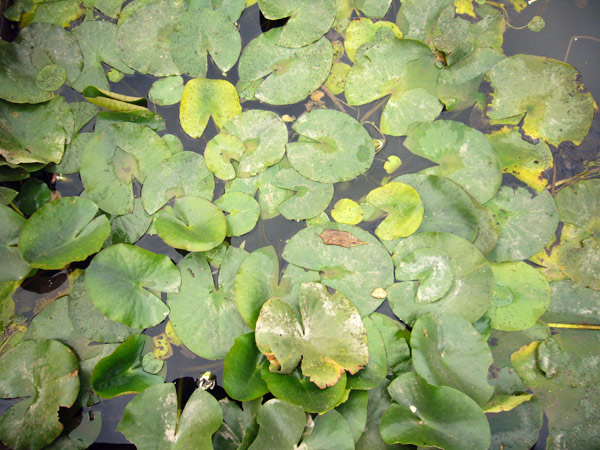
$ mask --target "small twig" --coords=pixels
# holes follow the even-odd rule
[[[365,115],[360,121],[361,124],[363,124],[388,100],[387,95],[386,97],[382,99],[373,106]]]
[[[321,85],[321,90],[325,93],[334,104],[338,110],[344,113],[346,113],[346,111],[341,101],[327,88],[323,85],[322,87]]]
[[[563,62],[565,62],[566,64],[572,46],[574,41],[578,40],[579,39],[586,39],[598,42],[600,42],[600,38],[593,37],[589,36],[572,36],[569,42]]]
[[[9,204],[20,216],[25,217],[24,215],[16,205],[11,201]]]
[[[600,330],[600,325],[587,325],[579,324],[557,323],[547,323],[548,326],[552,328],[574,329],[591,330]]]

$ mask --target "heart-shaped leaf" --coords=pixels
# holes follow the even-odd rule
[[[276,187],[290,191],[294,194],[279,204],[277,208],[282,215],[289,220],[299,220],[308,219],[316,216],[325,210],[333,198],[334,190],[333,184],[323,183],[311,180],[303,176],[291,168],[288,169],[280,169],[272,182]]]
[[[301,444],[301,448],[308,450],[316,450],[329,448],[333,442],[339,450],[354,450],[354,442],[349,424],[341,414],[337,410],[332,410],[316,417],[314,421],[314,427],[309,435],[304,437]]]
[[[184,79],[180,76],[176,75],[173,76],[162,78],[154,82],[148,93],[149,100],[156,104],[163,106],[177,104],[182,98]]]
[[[227,230],[227,236],[241,236],[253,230],[260,216],[260,206],[254,198],[246,194],[239,192],[230,192],[224,194],[215,201],[215,205],[219,207],[226,214]]]
[[[253,332],[237,337],[225,358],[224,364],[223,381],[223,385],[228,395],[239,401],[247,401],[256,399],[269,392],[268,388],[261,376],[261,364],[265,359],[264,355],[257,349],[255,342],[255,336]]]
[[[260,450],[268,448],[275,450],[282,450],[293,448],[301,438],[306,420],[306,416],[301,407],[289,403],[278,399],[271,399],[260,408],[257,415],[257,422],[260,426],[255,441],[250,445],[249,450]]]
[[[380,21],[374,22],[367,18],[360,18],[351,22],[346,30],[346,38],[344,42],[344,48],[349,59],[354,62],[357,51],[361,45],[374,40],[382,33],[386,33],[394,35],[398,38],[402,38],[402,33],[394,23],[385,21]]]

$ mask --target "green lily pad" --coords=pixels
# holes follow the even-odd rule
[[[336,9],[336,4],[335,0],[326,0],[322,1],[308,0],[258,0],[258,4],[262,13],[267,19],[276,20],[289,17],[285,25],[282,30],[277,42],[280,46],[284,47],[297,48],[306,46],[316,41],[324,35],[330,28],[335,17]]]
[[[336,384],[345,371],[354,374],[364,367],[369,360],[369,356],[366,330],[355,307],[340,293],[330,295],[325,287],[319,283],[310,282],[301,284],[299,295],[299,307],[302,319],[302,326],[291,307],[280,298],[272,298],[264,304],[256,323],[256,340],[258,349],[269,358],[271,371],[289,375],[302,359],[302,373],[318,386],[324,388]],[[334,340],[330,337],[334,335],[338,335]]]
[[[435,64],[435,58],[427,46],[419,42],[406,39],[397,39],[396,37],[364,44],[357,55],[355,64],[348,74],[345,89],[345,95],[350,105],[361,105],[391,95],[382,112],[381,121],[381,129],[383,133],[395,136],[406,135],[411,125],[421,122],[429,122],[435,119],[443,108],[437,97],[437,80],[439,72]]]
[[[89,448],[98,437],[102,428],[102,415],[100,411],[95,411],[92,415],[90,411],[86,414],[82,414],[81,420],[77,426],[72,430],[65,432],[49,446],[45,450],[83,450]]]
[[[227,236],[241,236],[251,231],[256,225],[260,216],[260,206],[254,198],[246,194],[239,192],[230,192],[224,194],[213,203],[220,208],[226,214],[227,228]]]
[[[354,62],[357,51],[361,45],[377,39],[379,33],[384,32],[388,34],[391,32],[392,35],[398,38],[402,38],[402,33],[394,23],[385,21],[380,21],[374,22],[367,18],[361,18],[352,21],[346,30],[346,37],[344,43],[344,48],[349,59]],[[380,32],[381,28],[385,29]]]
[[[51,340],[29,340],[20,343],[5,353],[0,360],[0,398],[23,398],[7,410],[0,419],[0,441],[14,449],[41,449],[58,437],[63,429],[63,424],[59,422],[58,411],[60,407],[69,407],[75,402],[79,388],[78,366],[77,357],[68,347],[57,341]]]
[[[559,218],[554,200],[548,191],[543,191],[533,198],[526,189],[519,187],[515,189],[503,185],[493,198],[487,202],[484,206],[493,212],[498,228],[498,239],[496,245],[487,258],[491,261],[499,262],[510,261],[518,261],[531,257],[544,248],[552,239],[558,226]]]
[[[325,89],[326,87],[329,91],[335,95],[341,94],[344,91],[347,75],[351,68],[348,64],[340,62],[336,62],[332,65],[330,73],[327,79],[324,84]]]
[[[221,12],[205,8],[185,12],[176,22],[171,37],[171,46],[170,51],[174,62],[181,71],[193,77],[206,77],[208,62],[208,52],[212,59],[222,72],[228,72],[237,62],[241,49],[241,40],[239,32],[235,25]]]
[[[347,375],[347,388],[355,390],[365,390],[372,389],[379,385],[387,375],[388,366],[384,341],[378,328],[370,317],[364,317],[363,324],[367,333],[369,361],[365,367],[357,373],[352,375]]]
[[[523,262],[509,263],[490,263],[494,277],[494,298],[488,314],[491,319],[493,328],[505,331],[515,331],[527,329],[534,325],[550,304],[550,288],[545,278],[531,266]]]
[[[493,146],[483,133],[459,122],[443,120],[439,120],[432,123],[419,125],[411,131],[404,144],[410,151],[439,165],[421,171],[421,173],[445,176],[460,185],[480,203],[484,203],[494,196],[502,181],[502,177],[497,155]]]
[[[145,97],[131,96],[121,94],[102,89],[92,86],[87,86],[82,92],[85,99],[89,102],[113,112],[122,112],[147,111],[147,100]]]
[[[353,390],[346,401],[337,407],[335,410],[341,414],[346,421],[350,429],[355,444],[359,440],[365,429],[367,421],[367,408],[369,396],[369,391],[363,391]]]
[[[220,12],[229,18],[231,22],[236,22],[240,17],[242,13],[247,5],[245,0],[188,0],[188,8],[191,10],[202,8],[210,8]]]
[[[84,148],[81,164],[81,178],[86,190],[86,195],[98,204],[100,208],[111,214],[119,215],[131,213],[133,209],[134,198],[132,185],[134,176],[141,184],[145,181],[147,175],[151,172],[170,156],[165,142],[149,128],[131,123],[122,123],[108,126],[96,134]]]
[[[314,427],[309,435],[304,437],[301,444],[302,448],[308,450],[325,450],[331,448],[332,443],[335,443],[336,448],[340,450],[354,450],[354,442],[349,424],[341,414],[337,410],[332,410],[316,417],[314,421]]]
[[[595,179],[583,180],[572,186],[567,186],[559,191],[555,198],[556,204],[561,221],[584,228],[588,232],[594,234],[600,234],[600,180]]]
[[[270,392],[261,376],[261,364],[265,359],[264,355],[257,349],[255,342],[255,336],[253,332],[236,337],[233,345],[225,357],[224,363],[223,382],[223,386],[229,396],[239,401],[247,401],[256,399]]]
[[[488,422],[483,412],[476,402],[461,392],[446,386],[437,387],[429,384],[415,373],[407,373],[396,378],[387,389],[396,403],[392,404],[382,418],[381,433],[383,440],[387,443],[413,444],[425,447],[433,446],[451,450],[468,448],[483,450],[488,449],[490,442],[490,431]]]
[[[242,408],[239,407],[237,402],[229,400],[228,398],[224,398],[218,401],[223,411],[223,424],[213,436],[213,448],[218,450],[237,449],[244,441],[246,446],[255,439],[258,429],[258,425],[256,421],[256,415],[261,406],[262,398],[257,399],[253,401],[242,403]]]
[[[165,207],[155,221],[156,230],[159,236],[171,247],[192,251],[207,251],[219,245],[225,239],[227,231],[227,220],[219,207],[203,198],[197,197],[182,197],[175,200],[173,207]]]
[[[71,262],[84,260],[99,250],[110,233],[110,226],[106,217],[101,215],[95,218],[98,208],[93,202],[85,198],[77,197],[66,197],[46,204],[30,217],[24,227],[19,239],[19,251],[25,260],[33,267],[48,269],[61,269]]]
[[[290,163],[300,174],[314,181],[325,183],[331,183],[351,180],[367,171],[371,166],[374,156],[374,148],[371,138],[365,128],[357,121],[350,116],[335,110],[318,109],[306,113],[297,119],[293,126],[294,130],[300,135],[299,141],[287,144],[287,155]]]
[[[403,369],[406,363],[410,361],[411,355],[407,341],[410,340],[410,334],[406,328],[399,321],[395,320],[388,316],[378,313],[373,313],[369,316],[380,332],[384,343],[387,360],[388,368],[390,372],[396,375],[406,370]]]
[[[349,225],[355,225],[361,222],[364,215],[363,210],[359,204],[351,199],[344,198],[337,201],[331,211],[331,216],[336,222]]]
[[[116,396],[140,392],[153,385],[164,383],[164,376],[157,375],[146,372],[142,366],[143,355],[153,347],[152,339],[148,336],[140,334],[134,334],[121,344],[108,356],[99,361],[93,371],[91,381],[95,393],[104,398],[110,399]]]
[[[171,51],[173,46],[171,40],[173,36],[177,22],[185,11],[184,4],[173,0],[163,1],[156,0],[151,2],[141,2],[134,13],[129,14],[119,22],[117,34],[117,45],[118,53],[122,60],[130,67],[141,73],[154,75],[160,77],[165,76],[178,75],[182,72],[175,63]],[[144,33],[139,30],[146,30]]]
[[[26,223],[26,219],[21,216],[12,209],[6,206],[0,206],[0,259],[3,263],[0,267],[0,283],[12,281],[18,281],[22,279],[29,273],[31,269],[28,263],[23,259],[18,250],[17,245],[20,233]]]
[[[143,187],[141,197],[144,207],[149,214],[153,214],[173,198],[180,198],[188,196],[200,197],[210,201],[213,197],[214,181],[212,174],[208,171],[202,155],[189,151],[177,153],[160,163],[149,175]]]
[[[182,96],[180,108],[180,119],[181,125],[184,131],[193,138],[197,138],[201,137],[211,116],[217,127],[221,128],[232,118],[242,112],[237,92],[232,84],[225,80],[213,80],[201,78],[191,80],[185,85]]]
[[[347,378],[345,372],[335,385],[322,389],[311,381],[308,376],[303,376],[298,369],[289,374],[280,374],[269,371],[269,365],[266,360],[262,363],[261,370],[261,375],[271,393],[277,398],[301,406],[307,413],[323,413],[335,407],[346,399],[349,393],[346,387]]]
[[[207,450],[212,448],[211,441],[212,436],[221,426],[223,419],[223,414],[220,405],[212,395],[205,391],[198,389],[192,394],[181,412],[182,406],[178,405],[178,396],[174,384],[168,383],[152,386],[132,399],[126,407],[122,418],[116,429],[122,433],[141,450],[147,450],[155,448],[168,449],[190,449]]]
[[[36,2],[31,2],[27,0],[17,0],[6,12],[6,17],[13,21],[20,22],[20,27],[25,27],[31,23],[37,23],[37,22],[54,24],[65,28],[73,21],[81,17],[86,12],[79,1],[65,1],[43,0]]]
[[[50,201],[51,195],[50,189],[46,183],[40,180],[30,178],[22,184],[19,194],[14,200],[14,204],[20,211],[26,215],[31,215],[37,211],[42,206]]]
[[[174,292],[178,291],[181,281],[180,273],[167,256],[155,254],[147,250],[127,244],[118,244],[103,250],[95,256],[86,272],[86,289],[94,306],[110,319],[135,328],[147,328],[158,324],[167,316],[169,309],[154,292]]]
[[[0,205],[5,206],[9,205],[15,198],[18,194],[19,192],[13,189],[6,187],[1,186],[3,187],[0,187]]]
[[[248,255],[246,251],[230,246],[224,257],[219,272],[218,284],[215,286],[211,269],[204,255],[200,253],[191,253],[178,263],[178,268],[181,274],[182,284],[179,293],[169,293],[168,304],[171,309],[170,318],[175,332],[188,349],[206,359],[223,359],[234,343],[234,339],[250,331],[238,313],[233,295],[234,279],[240,265]]]
[[[109,238],[104,242],[104,247],[120,243],[133,244],[139,240],[146,232],[152,223],[154,217],[147,213],[142,205],[141,199],[137,198],[134,201],[133,213],[112,217],[110,221],[111,230]]]
[[[529,389],[540,398],[548,419],[549,433],[547,441],[549,448],[563,448],[567,446],[577,448],[592,448],[600,444],[600,435],[597,428],[588,426],[600,420],[600,393],[598,376],[600,368],[597,356],[600,351],[600,345],[596,335],[587,330],[570,332],[564,331],[543,341],[535,341],[512,354],[511,361],[517,372]]]
[[[163,106],[176,104],[181,100],[183,92],[183,78],[177,75],[168,77],[162,78],[154,82],[148,93],[149,99],[155,104]]]
[[[516,128],[503,127],[504,128],[487,136],[494,146],[496,150],[502,172],[512,174],[518,179],[522,181],[539,193],[546,187],[548,181],[542,177],[542,173],[553,167],[553,158],[551,150],[544,141],[540,141],[536,144],[529,143],[521,138],[521,135]]]
[[[271,399],[264,404],[259,410],[257,416],[257,422],[259,425],[259,430],[255,440],[248,448],[250,450],[262,450],[268,448],[274,450],[284,450],[292,448],[297,444],[301,437],[303,432],[306,420],[306,416],[302,408],[300,407],[278,399]]]
[[[385,288],[393,283],[393,264],[387,251],[376,238],[369,233],[357,227],[341,224],[329,223],[329,224],[305,228],[294,235],[287,244],[283,252],[283,258],[290,263],[304,268],[321,272],[321,282],[327,286],[336,289],[349,298],[362,316],[370,314],[382,303],[383,299],[371,295],[378,288]],[[339,244],[325,243],[322,236],[332,232],[335,236],[341,232],[342,239],[353,239],[363,243],[359,245],[345,246]]]
[[[428,175],[420,173],[401,175],[391,181],[406,184],[414,188],[420,196],[424,210],[423,219],[417,231],[422,232],[428,231],[449,232],[473,242],[477,235],[478,217],[476,208],[471,200],[461,187],[448,178],[432,174]]]
[[[433,26],[443,10],[449,6],[453,5],[454,0],[434,0],[429,2],[426,9],[419,0],[405,0],[401,5],[396,18],[396,23],[404,35],[404,38],[413,39],[425,42],[430,42],[432,38]]]
[[[509,411],[487,415],[490,426],[491,434],[491,443],[490,448],[495,449],[500,449],[529,450],[535,445],[539,438],[541,428],[543,424],[543,411],[541,403],[535,396],[532,399],[524,403]]]
[[[129,122],[139,124],[148,127],[155,131],[162,131],[166,129],[166,122],[161,116],[156,113],[143,109],[144,110],[124,111],[100,111],[97,116],[95,128],[96,132],[113,124],[118,124],[124,122]]]
[[[569,280],[562,280],[550,284],[551,299],[550,304],[542,319],[547,322],[562,322],[580,324],[591,324],[600,325],[600,292],[587,288],[579,286]]]
[[[583,86],[577,81],[578,73],[571,65],[548,58],[531,55],[515,55],[501,61],[490,69],[486,77],[494,89],[493,97],[486,114],[495,124],[517,124],[523,119],[522,129],[528,135],[534,138],[540,138],[557,147],[563,141],[572,141],[578,146],[587,134],[594,115],[595,103],[590,93],[582,92]]]
[[[445,315],[438,317],[432,314],[428,314],[418,318],[413,327],[411,334],[412,359],[416,373],[422,377],[431,384],[439,386],[449,386],[466,394],[480,405],[485,405],[494,392],[494,387],[489,385],[487,379],[488,368],[493,362],[492,354],[485,340],[469,322],[462,317],[450,315]]]
[[[474,245],[460,237],[447,233],[426,232],[415,234],[399,242],[394,249],[393,259],[396,266],[396,278],[399,282],[388,288],[388,298],[393,311],[402,320],[407,323],[412,323],[420,316],[431,312],[441,316],[448,314],[460,316],[472,323],[479,319],[488,309],[491,304],[493,295],[493,274],[485,258]]]
[[[388,213],[384,220],[379,224],[375,232],[378,237],[383,240],[391,240],[409,236],[415,232],[420,226],[424,215],[424,206],[418,193],[415,189],[406,184],[397,182],[390,182],[383,186],[372,190],[367,196],[367,201],[380,210]]]
[[[292,104],[301,101],[322,85],[328,77],[333,61],[333,49],[329,41],[324,37],[313,43],[297,49],[283,47],[278,45],[283,28],[275,28],[261,34],[246,46],[240,58],[238,66],[239,80],[238,88],[241,96],[247,99],[257,99],[266,103],[276,105]],[[251,86],[249,92],[245,93],[244,87]]]
[[[238,310],[246,323],[254,329],[262,306],[268,299],[276,297],[280,298],[286,302],[299,314],[298,297],[300,286],[303,282],[320,281],[317,273],[313,271],[307,271],[289,263],[280,279],[279,259],[274,247],[268,246],[254,251],[240,266],[235,279],[235,298]]]
[[[559,268],[571,279],[582,286],[589,287],[596,290],[600,290],[600,279],[598,275],[600,268],[600,236],[590,234],[582,228],[569,224],[565,224],[562,231],[560,244],[552,251],[556,253],[556,258]]]
[[[34,163],[57,163],[61,160],[65,147],[71,137],[74,124],[74,119],[71,110],[63,97],[57,97],[48,102],[34,105],[26,104],[14,104],[0,100],[0,154],[10,164]]]
[[[80,25],[73,29],[72,32],[81,50],[83,57],[83,67],[79,76],[71,85],[75,89],[81,92],[89,86],[94,86],[100,89],[109,90],[110,88],[102,63],[107,64],[122,73],[127,74],[131,74],[135,71],[127,66],[120,57],[117,50],[117,28],[114,24],[104,21],[85,21]]]
[[[288,190],[294,194],[282,202],[276,207],[287,220],[298,220],[308,219],[316,216],[325,210],[333,198],[334,190],[333,184],[323,183],[311,180],[303,176],[294,169],[291,168],[287,169],[280,169],[272,182],[276,187]]]

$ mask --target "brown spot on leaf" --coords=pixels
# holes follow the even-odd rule
[[[367,244],[367,242],[360,240],[353,235],[349,232],[345,231],[331,230],[327,229],[322,232],[320,236],[324,244],[329,245],[335,245],[345,247],[353,247]]]

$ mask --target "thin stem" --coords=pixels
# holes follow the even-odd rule
[[[322,87],[321,85],[321,89],[330,99],[333,102],[337,109],[344,113],[346,113],[346,111],[341,101],[327,88],[323,85]]]
[[[365,115],[360,121],[361,124],[364,124],[388,99],[389,98],[385,97],[375,104]]]
[[[25,217],[24,215],[16,205],[11,201],[9,204],[20,216]]]
[[[589,325],[579,324],[557,323],[547,323],[548,326],[552,328],[574,329],[591,330],[600,330],[600,325]]]
[[[586,39],[598,42],[600,42],[600,38],[593,37],[589,36],[581,36],[577,35],[579,36],[572,36],[569,42],[563,62],[565,62],[566,64],[572,46],[574,42],[575,41],[579,39]]]

